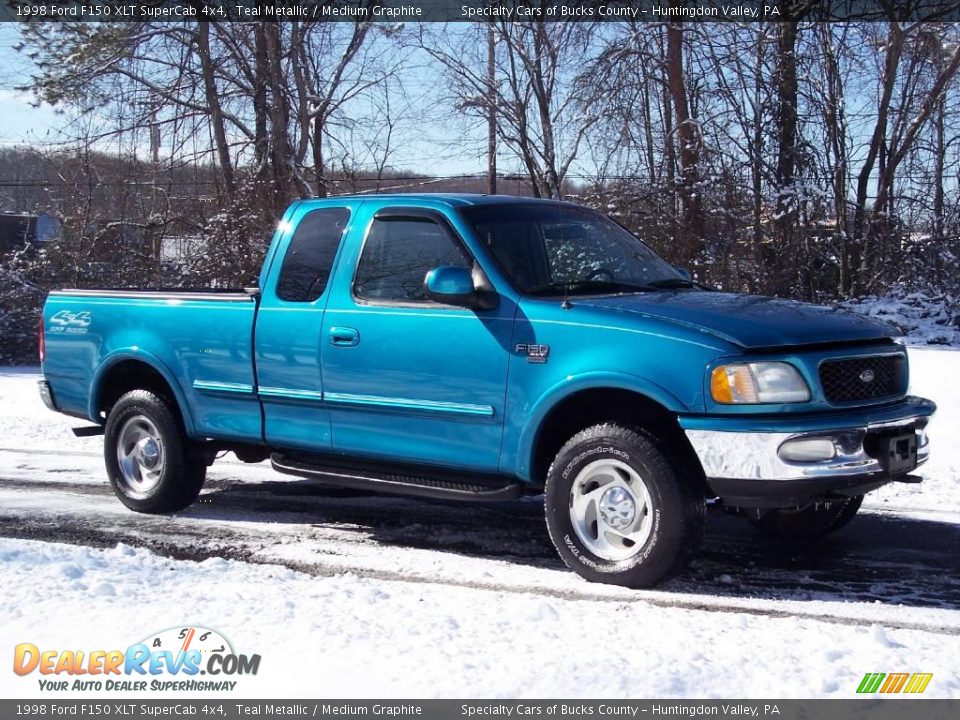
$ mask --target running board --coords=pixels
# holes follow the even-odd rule
[[[91,425],[93,426],[76,427],[71,430],[76,437],[91,437],[104,435],[105,429],[105,425]]]
[[[275,471],[285,474],[319,480],[338,487],[371,491],[390,494],[438,499],[452,499],[466,501],[492,501],[516,499],[524,495],[525,487],[522,483],[508,481],[501,477],[481,475],[471,478],[437,470],[417,468],[417,472],[428,473],[431,477],[415,474],[400,474],[374,469],[374,464],[357,464],[313,456],[308,458],[274,453],[271,457],[271,463]]]

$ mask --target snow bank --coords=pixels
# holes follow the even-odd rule
[[[919,291],[909,291],[897,285],[885,295],[865,297],[839,303],[838,306],[896,325],[904,334],[904,342],[913,345],[944,345],[960,347],[960,299],[950,294]]]
[[[52,449],[94,453],[102,456],[102,437],[76,438],[70,429],[83,425],[83,421],[50,411],[42,404],[36,384],[40,377],[40,367],[0,367],[0,424],[4,429],[4,434],[0,441],[0,447],[31,450]]]
[[[0,566],[6,586],[0,601],[0,648],[27,641],[47,649],[122,649],[155,631],[191,623],[218,630],[238,652],[262,655],[260,673],[239,683],[235,696],[400,697],[715,697],[852,696],[865,671],[923,671],[935,674],[925,696],[960,697],[960,683],[955,664],[956,635],[733,613],[723,614],[651,606],[645,603],[574,600],[419,583],[378,580],[353,576],[315,577],[280,568],[215,559],[197,563],[171,560],[123,545],[107,550],[0,538]],[[15,678],[4,674],[4,696],[38,696],[37,675]]]
[[[920,485],[896,484],[888,485],[866,496],[864,507],[903,513],[910,511],[927,511],[938,516],[936,519],[960,523],[960,444],[956,441],[960,427],[960,349],[925,347],[911,347],[908,351],[910,366],[910,393],[935,400],[938,409],[928,428],[931,445],[931,459],[917,472],[925,479]]]

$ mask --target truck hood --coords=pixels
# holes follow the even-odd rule
[[[573,303],[612,311],[647,316],[701,330],[745,348],[761,348],[884,339],[901,335],[900,331],[889,325],[846,310],[771,297],[691,290],[650,292],[595,298],[578,298]]]

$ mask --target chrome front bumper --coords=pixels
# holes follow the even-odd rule
[[[916,434],[917,466],[923,463],[929,458],[929,443],[925,430],[929,418],[919,416],[887,422],[873,423],[860,427],[831,431],[791,432],[751,432],[686,429],[686,435],[699,459],[708,480],[737,480],[790,481],[848,479],[867,476],[881,476],[886,472],[883,463],[868,452],[870,435],[898,428],[913,429]],[[807,461],[787,460],[782,457],[784,443],[801,439],[830,441],[833,445],[835,455],[828,459]]]

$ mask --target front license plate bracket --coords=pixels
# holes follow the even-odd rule
[[[917,466],[917,437],[915,432],[884,436],[879,444],[880,453],[878,458],[888,475],[901,475],[913,471]]]

